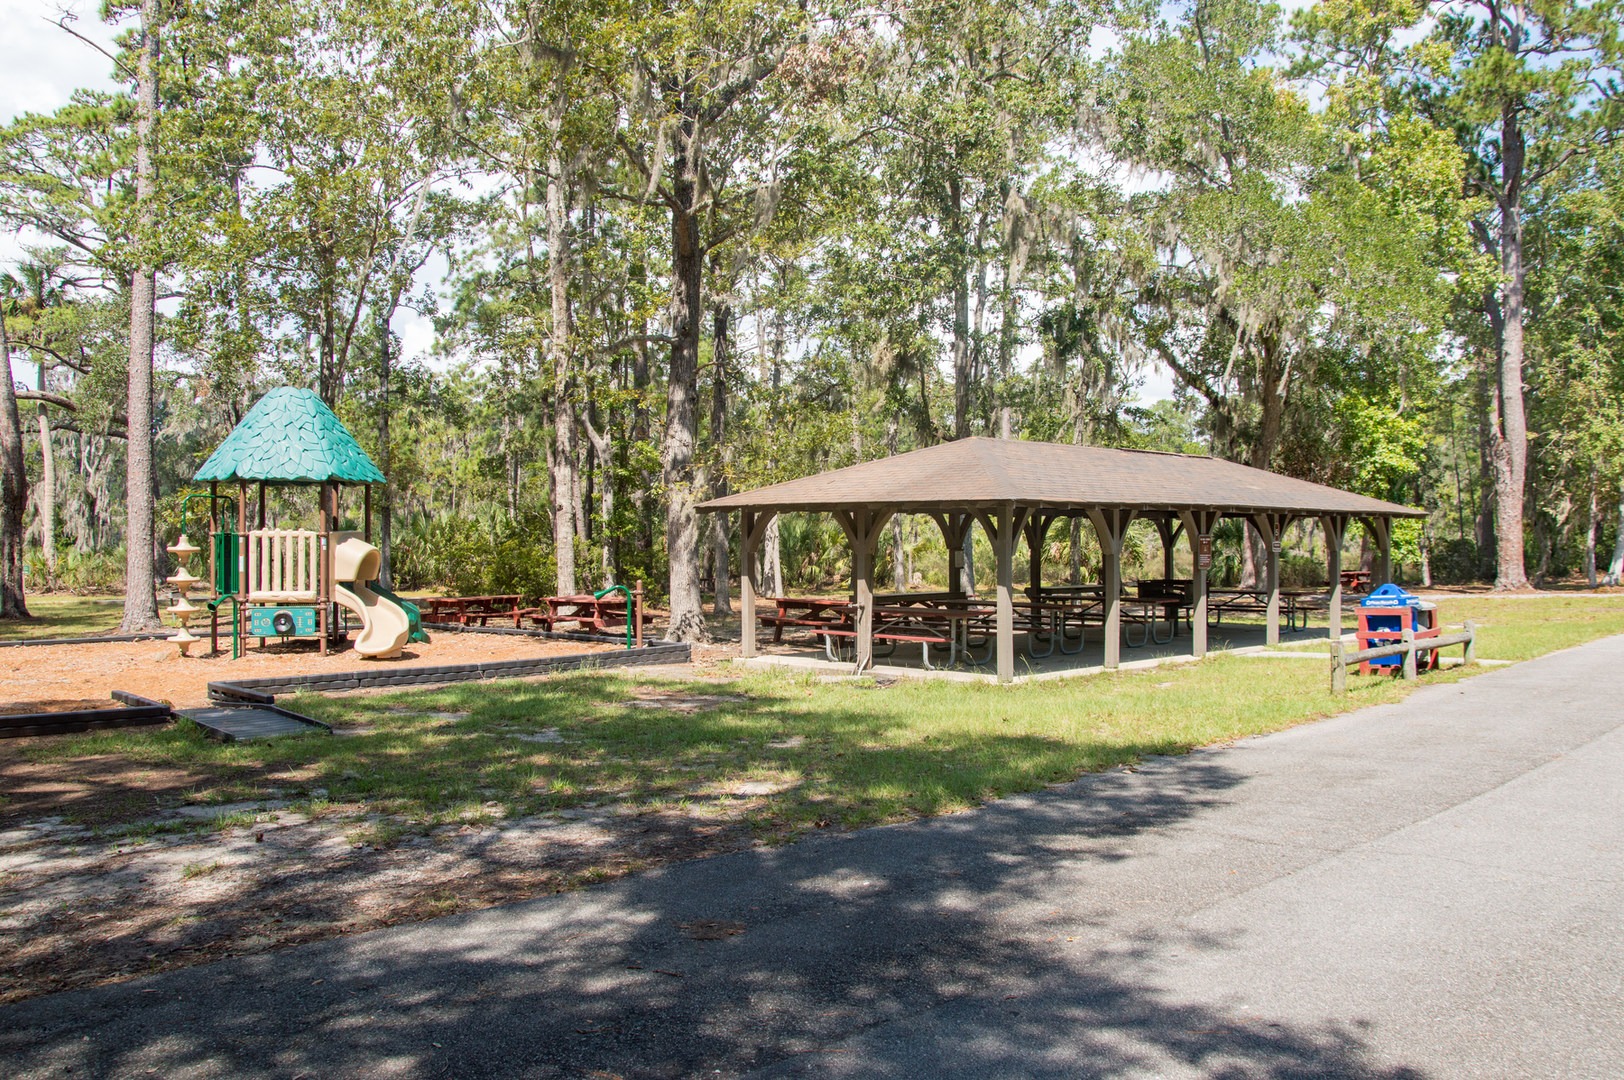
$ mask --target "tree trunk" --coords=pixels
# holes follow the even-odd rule
[[[1503,111],[1501,137],[1503,190],[1500,197],[1500,235],[1504,296],[1503,310],[1504,328],[1500,358],[1498,422],[1493,433],[1493,455],[1496,504],[1496,591],[1528,588],[1524,562],[1524,493],[1527,457],[1527,434],[1523,386],[1525,269],[1523,262],[1523,231],[1520,212],[1520,192],[1524,154],[1523,138],[1518,111],[1508,104]]]
[[[137,75],[136,202],[138,265],[131,278],[127,418],[126,496],[127,500],[126,551],[126,597],[120,631],[133,634],[161,626],[157,610],[154,548],[156,544],[152,431],[156,271],[150,247],[156,226],[154,145],[156,134],[159,37],[157,0],[142,0],[142,36]]]
[[[699,196],[696,122],[690,117],[684,119],[672,163],[672,292],[669,318],[671,335],[667,389],[667,413],[662,449],[662,478],[667,499],[666,537],[669,568],[670,640],[701,642],[709,640],[701,609],[698,520],[695,463],[697,440],[697,378],[701,312],[702,249],[695,203]]]
[[[559,595],[574,595],[577,591],[575,560],[575,509],[576,465],[575,426],[571,402],[569,276],[570,260],[564,164],[555,144],[549,159],[546,204],[552,323],[549,354],[552,378],[552,407],[553,440],[549,455],[552,499],[552,520],[556,565],[556,586]]]
[[[3,308],[0,308],[0,619],[29,617],[23,587],[24,516],[27,497],[27,479],[23,449],[21,424],[11,372],[11,355]]]
[[[378,535],[380,556],[378,580],[386,588],[393,589],[392,566],[392,500],[391,485],[388,479],[391,467],[390,422],[391,358],[392,336],[387,318],[382,318],[379,327],[379,371],[380,389],[378,431],[379,467],[385,477],[385,482],[379,486],[379,508]]]
[[[612,525],[615,506],[615,484],[612,467],[614,446],[609,435],[598,430],[592,421],[591,415],[587,414],[583,419],[584,431],[593,448],[594,455],[604,475],[601,487],[601,519],[605,524],[601,538],[600,587],[607,587],[615,583],[616,552]]]
[[[37,417],[42,459],[41,481],[35,493],[39,516],[42,553],[47,571],[48,583],[54,587],[56,575],[56,558],[55,539],[56,517],[55,492],[56,484],[53,440],[48,411],[45,403],[39,403]],[[39,364],[40,389],[44,390],[45,365]]]
[[[1585,548],[1585,569],[1588,587],[1595,589],[1598,580],[1597,565],[1597,531],[1599,523],[1599,488],[1597,470],[1593,465],[1588,497],[1588,506]]]
[[[713,376],[710,438],[718,460],[714,468],[711,489],[713,498],[728,494],[726,470],[728,463],[726,441],[728,364],[730,360],[729,338],[730,308],[724,304],[718,306],[713,315]],[[718,615],[732,615],[729,588],[729,542],[727,514],[711,514],[713,573],[715,586],[713,612]]]
[[[1617,517],[1614,548],[1608,571],[1602,582],[1607,585],[1616,586],[1624,583],[1624,485],[1621,486],[1617,508]]]
[[[892,541],[892,583],[894,592],[904,592],[907,587],[907,582],[904,553],[904,537],[902,521],[902,514],[893,514],[891,521]],[[898,443],[900,419],[894,412],[888,422],[886,437],[886,448],[888,456],[895,456],[898,451]]]
[[[968,278],[969,261],[965,253],[968,245],[967,226],[963,212],[962,180],[955,175],[949,181],[947,222],[950,233],[948,239],[953,251],[950,261],[954,278],[953,349],[954,391],[954,440],[963,439],[971,434],[971,395],[973,383],[973,352],[970,329],[969,300],[970,286]],[[967,554],[966,562],[967,574],[970,563]]]

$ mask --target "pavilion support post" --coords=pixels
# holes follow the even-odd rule
[[[964,554],[969,530],[974,518],[968,513],[943,512],[931,515],[942,532],[947,551],[948,594],[955,597],[966,596]]]
[[[1114,669],[1120,666],[1121,639],[1121,553],[1128,529],[1135,517],[1134,510],[1122,508],[1094,508],[1087,512],[1095,529],[1102,552],[1102,573],[1104,617],[1104,668]]]
[[[1171,580],[1175,573],[1174,555],[1176,543],[1175,523],[1171,517],[1157,517],[1154,522],[1161,544],[1163,556],[1163,580]]]
[[[1328,579],[1328,636],[1331,641],[1340,641],[1342,634],[1342,610],[1343,594],[1341,568],[1343,548],[1348,521],[1348,515],[1328,514],[1322,516],[1321,521],[1325,536]]]
[[[757,656],[757,596],[755,578],[759,548],[767,527],[775,516],[775,511],[758,512],[744,509],[741,513],[740,532],[741,561],[740,578],[741,645],[742,657]]]
[[[1266,613],[1266,629],[1265,644],[1276,645],[1280,639],[1280,559],[1283,536],[1293,519],[1290,515],[1275,513],[1261,513],[1251,516],[1251,524],[1258,531],[1266,553],[1264,586]]]
[[[1204,657],[1208,650],[1208,582],[1211,558],[1211,533],[1221,516],[1217,511],[1207,510],[1182,511],[1183,528],[1192,548],[1191,614],[1192,632],[1192,656],[1198,659]]]
[[[1009,683],[1013,681],[1015,660],[1014,637],[1014,609],[1013,556],[1018,539],[1026,530],[1029,512],[1026,508],[1017,509],[1013,502],[1002,504],[993,514],[981,513],[978,517],[987,533],[993,549],[997,578],[996,613],[996,676],[999,683]]]
[[[1391,540],[1391,519],[1383,516],[1362,519],[1376,543],[1377,550],[1372,585],[1392,583],[1393,575]]]
[[[1042,549],[1048,530],[1054,519],[1054,514],[1041,515],[1037,513],[1029,513],[1023,530],[1027,542],[1029,559],[1029,595],[1033,601],[1040,601],[1042,589]]]
[[[855,609],[855,659],[854,673],[860,674],[873,666],[874,596],[874,573],[877,548],[880,535],[892,516],[891,512],[861,508],[850,511],[837,511],[835,517],[845,531],[852,550],[853,601]]]

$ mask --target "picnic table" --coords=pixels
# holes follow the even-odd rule
[[[603,633],[620,632],[626,630],[629,601],[624,595],[611,594],[600,598],[590,594],[542,597],[540,606],[525,609],[520,613],[535,625],[554,632],[564,625],[573,624],[579,630]],[[653,622],[652,617],[645,613],[641,620],[645,626]]]
[[[434,597],[413,601],[419,606],[422,620],[428,623],[486,626],[490,618],[512,619],[515,629],[521,625],[520,594],[456,597]]]
[[[1263,589],[1211,589],[1209,593],[1208,614],[1212,620],[1221,625],[1224,614],[1266,614],[1268,609],[1268,593]],[[1311,589],[1280,589],[1280,613],[1285,616],[1287,629],[1298,629],[1297,620],[1301,617],[1302,629],[1306,629],[1309,612],[1328,608],[1328,599],[1319,591]]]
[[[1369,588],[1371,580],[1371,572],[1362,569],[1340,571],[1340,580],[1344,589],[1362,591]]]

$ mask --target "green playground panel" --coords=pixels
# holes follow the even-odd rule
[[[249,636],[268,637],[285,637],[316,636],[318,632],[318,612],[316,607],[310,606],[251,607],[249,614]],[[278,615],[284,616],[279,625]]]

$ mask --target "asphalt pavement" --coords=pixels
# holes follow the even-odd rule
[[[695,862],[578,892],[0,1007],[0,1072],[8,1076],[841,1077],[1624,1077],[1624,722],[1624,636],[1416,693],[1407,700],[1225,747],[1147,762],[955,816]]]

